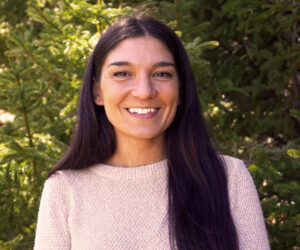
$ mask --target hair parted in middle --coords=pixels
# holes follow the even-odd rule
[[[104,107],[95,105],[93,94],[93,87],[100,79],[103,63],[110,52],[122,41],[129,38],[148,36],[156,38],[162,42],[172,54],[179,80],[179,104],[174,120],[165,133],[165,150],[168,161],[168,181],[169,203],[168,209],[169,221],[169,241],[172,249],[188,250],[192,249],[229,250],[238,250],[238,243],[236,229],[230,211],[227,182],[224,164],[212,147],[199,102],[194,75],[186,52],[182,43],[173,30],[160,21],[148,16],[122,18],[106,30],[99,40],[91,56],[85,72],[84,80],[79,103],[77,123],[69,151],[52,170],[49,175],[50,176],[59,170],[68,169],[78,170],[100,163],[104,163],[114,154],[116,147],[116,136],[113,127],[106,116]]]

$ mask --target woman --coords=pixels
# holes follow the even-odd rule
[[[229,157],[218,157],[212,148],[201,112],[194,79],[189,60],[181,42],[172,30],[162,23],[149,17],[120,19],[103,34],[95,48],[86,70],[80,101],[77,126],[69,151],[51,172],[44,186],[39,212],[35,244],[35,249],[163,249],[231,249],[269,249],[268,240],[260,204],[253,181],[242,161]]]

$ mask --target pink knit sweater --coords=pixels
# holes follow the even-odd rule
[[[64,249],[89,250],[169,250],[170,248],[168,237],[167,206],[167,159],[163,161],[138,167],[118,167],[101,164],[80,171],[68,170],[58,172],[46,181],[43,192],[39,210],[35,243],[35,249],[56,250]],[[242,161],[225,155],[226,168],[227,172],[231,211],[236,227],[241,250],[270,250],[263,216],[257,192],[251,176]]]

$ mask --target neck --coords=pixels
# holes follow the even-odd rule
[[[149,140],[147,139],[143,140],[129,139],[127,137],[126,141],[121,140],[117,140],[117,145],[116,150],[112,157],[107,161],[107,164],[118,166],[134,167],[136,166],[145,165],[160,161],[165,159],[164,147],[164,143],[162,139],[153,139]]]

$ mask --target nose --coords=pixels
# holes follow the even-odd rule
[[[156,96],[157,92],[153,83],[151,80],[151,76],[150,76],[146,74],[142,74],[137,80],[135,85],[132,91],[132,95],[135,97],[142,99],[147,99],[152,98]]]

